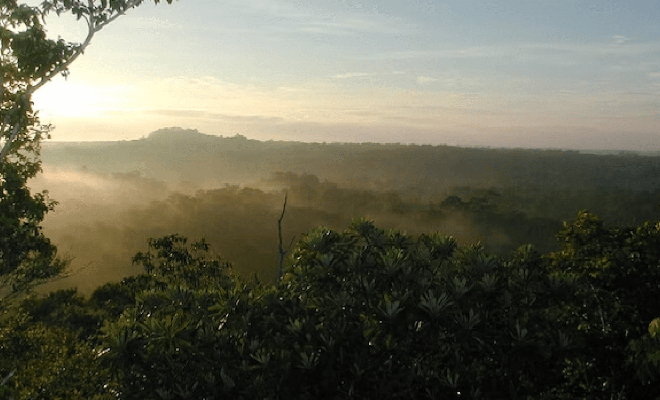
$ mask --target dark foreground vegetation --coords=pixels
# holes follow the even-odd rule
[[[275,285],[237,277],[228,262],[209,256],[206,242],[191,243],[177,234],[150,241],[150,250],[136,255],[132,261],[142,267],[143,273],[98,287],[88,299],[71,289],[28,299],[3,312],[0,335],[0,375],[5,378],[1,398],[30,399],[432,399],[444,398],[505,399],[659,399],[660,354],[660,224],[646,223],[628,227],[605,227],[598,217],[583,211],[558,233],[559,251],[542,254],[528,244],[504,256],[488,254],[480,245],[459,246],[452,237],[435,234],[407,235],[395,230],[382,230],[366,219],[357,219],[341,233],[321,226],[305,235],[292,249],[290,265]]]

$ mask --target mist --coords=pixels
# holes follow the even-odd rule
[[[300,184],[311,177],[288,174],[288,178],[299,180],[284,187],[276,174],[272,180],[263,180],[256,188],[229,184],[215,189],[200,189],[172,187],[163,182],[141,177],[139,173],[101,174],[48,167],[31,185],[34,190],[48,189],[51,198],[59,202],[55,211],[48,214],[43,224],[45,234],[57,245],[60,255],[71,259],[70,276],[51,285],[47,289],[75,286],[87,294],[103,283],[141,272],[130,260],[137,252],[146,250],[148,239],[177,233],[192,239],[206,238],[215,253],[232,262],[236,272],[246,276],[256,275],[263,280],[272,280],[276,276],[278,256],[277,220],[282,209],[285,193],[289,193],[287,208],[283,225],[283,236],[287,244],[315,227],[323,225],[337,230],[343,230],[354,217],[364,216],[374,220],[381,226],[417,233],[439,230],[452,233],[463,242],[478,241],[470,220],[454,216],[440,223],[401,214],[396,208],[404,205],[400,197],[391,193],[379,196],[374,192],[343,189],[331,182],[321,182],[315,177],[318,186],[313,198],[300,190]]]
[[[206,238],[214,252],[231,262],[237,274],[269,281],[275,279],[278,262],[278,221],[286,193],[289,197],[283,225],[283,240],[285,247],[319,225],[342,231],[356,217],[372,218],[379,227],[399,229],[408,233],[438,232],[455,237],[462,244],[478,243],[494,253],[506,253],[527,242],[546,252],[556,249],[555,236],[563,221],[570,220],[579,209],[588,208],[606,215],[613,224],[657,217],[660,187],[646,178],[660,171],[659,159],[631,154],[598,156],[556,151],[454,148],[447,146],[418,146],[367,144],[314,144],[295,142],[260,142],[240,136],[221,138],[173,128],[156,132],[146,139],[127,142],[52,144],[44,149],[44,171],[29,184],[35,191],[48,190],[51,198],[59,203],[43,222],[44,232],[59,249],[59,254],[72,260],[69,276],[45,287],[49,289],[75,286],[87,294],[101,284],[141,272],[130,260],[137,252],[146,250],[148,239],[177,233],[192,240]]]

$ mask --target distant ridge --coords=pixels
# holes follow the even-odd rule
[[[289,147],[303,148],[307,146],[316,146],[320,145],[337,148],[354,146],[358,146],[361,150],[414,148],[419,147],[428,149],[435,148],[455,149],[461,151],[496,151],[534,153],[555,153],[591,155],[602,156],[629,157],[660,157],[660,151],[616,150],[544,148],[489,147],[449,145],[443,144],[411,144],[368,142],[330,142],[326,143],[277,140],[266,140],[250,139],[238,133],[233,136],[214,135],[204,134],[195,129],[187,129],[180,127],[165,127],[152,132],[140,139],[108,141],[70,141],[62,142],[55,140],[48,140],[43,143],[44,148],[51,148],[61,146],[91,148],[102,146],[110,146],[142,143],[146,145],[156,144],[166,146],[171,145],[206,146],[211,145],[220,147],[214,150],[254,150],[281,149]]]
[[[185,129],[178,127],[170,127],[166,128],[163,128],[150,133],[144,140],[165,142],[176,141],[212,141],[223,138],[222,137],[210,135],[202,133],[195,129]]]
[[[227,137],[203,134],[196,130],[175,127],[158,130],[139,140],[108,142],[49,143],[42,151],[43,166],[77,169],[84,167],[97,172],[110,173],[140,171],[144,176],[169,182],[188,181],[211,186],[268,180],[277,171],[310,174],[349,187],[363,187],[372,183],[383,190],[406,187],[410,194],[437,195],[447,188],[458,186],[488,188],[493,186],[512,187],[552,186],[558,191],[572,192],[577,188],[600,186],[650,191],[660,187],[660,157],[640,157],[635,154],[598,155],[584,154],[574,150],[508,149],[466,148],[450,146],[362,143],[313,143],[253,140],[241,135]],[[441,188],[431,193],[428,188]]]
[[[219,136],[204,134],[195,129],[185,129],[178,127],[169,127],[152,132],[145,138],[140,140],[150,143],[167,146],[171,145],[182,146],[219,146],[224,150],[260,150],[280,146],[285,142],[277,144],[270,142],[266,143],[258,140],[250,139],[242,135],[238,134],[234,136]]]

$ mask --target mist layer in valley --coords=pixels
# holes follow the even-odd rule
[[[175,127],[154,132],[142,140],[121,142],[47,143],[43,149],[44,173],[30,183],[33,190],[47,189],[59,205],[44,220],[45,233],[72,262],[71,275],[47,288],[77,286],[88,293],[102,283],[140,272],[131,263],[132,255],[147,248],[147,239],[177,233],[192,239],[206,238],[214,251],[233,263],[236,272],[269,281],[276,277],[278,261],[277,221],[287,192],[288,200],[283,226],[284,246],[319,225],[341,230],[355,217],[368,217],[384,228],[397,228],[412,234],[437,231],[456,237],[462,243],[479,243],[490,251],[505,253],[524,243],[532,243],[544,252],[556,249],[554,236],[564,220],[570,220],[580,209],[591,209],[611,224],[627,224],[660,217],[660,157],[641,157],[635,154],[600,155],[554,150],[488,149],[367,143],[359,144],[280,142],[260,142],[240,136],[217,137]]]

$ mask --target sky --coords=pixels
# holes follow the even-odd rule
[[[213,135],[233,136],[239,134],[258,140],[293,140],[311,142],[390,142],[465,146],[660,151],[660,1],[509,0],[505,1],[379,1],[179,0],[171,4],[146,2],[100,31],[82,56],[71,65],[69,78],[56,78],[33,96],[42,122],[54,124],[53,141],[137,140],[162,127],[178,126]],[[53,15],[47,19],[49,35],[82,42],[86,33],[83,21]]]

